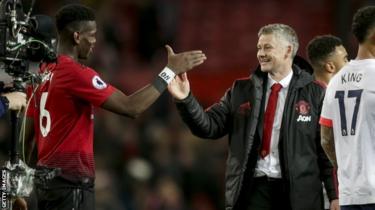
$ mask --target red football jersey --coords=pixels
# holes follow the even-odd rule
[[[94,106],[100,106],[116,89],[103,81],[94,70],[75,61],[68,56],[60,55],[55,64],[50,64],[41,70],[43,74],[43,80],[31,98],[31,102],[27,111],[27,116],[34,118],[35,131],[38,153],[38,166],[44,166],[62,169],[62,176],[71,180],[77,180],[85,177],[94,178],[95,175],[93,149],[93,132]]]

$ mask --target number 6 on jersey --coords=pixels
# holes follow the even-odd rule
[[[43,137],[46,137],[48,134],[50,130],[51,126],[51,120],[50,113],[45,109],[46,99],[47,101],[48,92],[43,92],[41,96],[40,107],[39,124],[40,130]],[[44,125],[43,120],[46,119],[45,121],[45,125],[44,127],[43,123]]]

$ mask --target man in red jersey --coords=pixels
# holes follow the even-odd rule
[[[43,80],[33,95],[27,111],[28,121],[26,139],[30,143],[33,136],[35,136],[38,156],[37,167],[60,168],[62,173],[49,182],[42,184],[36,184],[36,191],[39,209],[94,209],[94,197],[93,186],[95,174],[93,148],[93,107],[100,107],[118,114],[134,118],[147,109],[161,94],[175,75],[189,70],[198,65],[202,64],[207,57],[200,51],[191,51],[178,54],[174,54],[173,50],[168,46],[166,46],[168,53],[168,64],[153,82],[133,94],[128,96],[102,80],[98,74],[92,69],[79,63],[79,59],[87,59],[91,53],[95,44],[97,30],[94,11],[86,6],[72,4],[61,8],[56,16],[56,23],[59,37],[58,54],[56,62],[47,64],[40,69],[43,74]]]

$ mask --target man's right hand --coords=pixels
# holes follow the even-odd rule
[[[176,75],[186,72],[197,66],[201,64],[206,60],[206,55],[199,50],[193,51],[189,51],[176,54],[174,53],[172,48],[168,45],[164,46],[166,47],[168,54],[168,62],[167,67],[171,69]]]
[[[176,75],[176,76],[168,86],[168,90],[172,96],[176,99],[181,100],[185,99],[189,94],[190,90],[190,85],[186,73],[182,73],[184,74]]]
[[[6,93],[1,95],[5,97],[8,99],[9,103],[9,110],[21,110],[25,108],[26,106],[26,94],[22,92],[9,92],[11,93]]]

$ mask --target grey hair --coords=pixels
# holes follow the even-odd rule
[[[273,34],[284,39],[285,41],[289,42],[292,46],[292,58],[294,58],[297,53],[299,46],[298,38],[296,33],[294,29],[289,26],[284,24],[276,23],[277,24],[272,24],[266,25],[261,28],[258,33],[258,37],[265,34]]]

